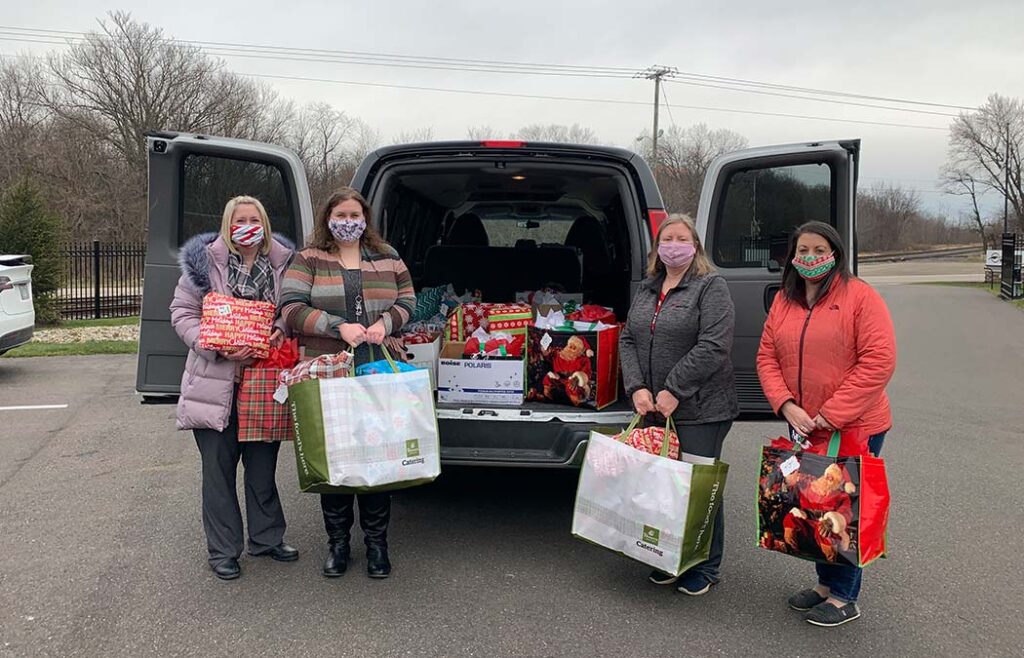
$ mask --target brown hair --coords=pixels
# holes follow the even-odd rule
[[[696,253],[690,267],[694,275],[701,276],[715,271],[707,256],[693,221],[687,214],[672,214],[664,221],[660,225],[648,257],[647,272],[648,276],[655,277],[667,271],[658,253],[658,245],[665,229],[673,225],[681,224],[687,227],[691,234]]]
[[[331,195],[321,207],[314,224],[312,236],[307,245],[333,254],[338,249],[337,242],[329,228],[329,219],[334,208],[339,204],[348,200],[355,200],[361,205],[364,218],[367,225],[365,230],[360,239],[360,246],[371,252],[379,254],[388,253],[388,244],[372,225],[372,209],[364,197],[353,188],[347,187],[338,190]]]

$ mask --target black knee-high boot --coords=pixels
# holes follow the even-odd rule
[[[391,492],[358,495],[359,505],[360,524],[364,533],[367,550],[367,571],[370,576],[376,578],[385,578],[391,573],[391,566],[388,555],[387,532],[390,518],[391,502]]]
[[[350,553],[351,530],[354,522],[354,494],[321,494],[321,504],[326,532],[328,536],[328,554],[323,567],[323,575],[329,577],[337,577],[342,575],[347,569]]]

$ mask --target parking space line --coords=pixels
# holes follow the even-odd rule
[[[49,410],[64,409],[68,408],[68,404],[61,404],[59,405],[32,405],[12,406],[0,407],[0,412],[5,411],[38,410]]]

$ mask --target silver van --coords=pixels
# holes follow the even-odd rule
[[[382,148],[366,157],[351,182],[373,205],[377,227],[408,263],[416,287],[449,284],[482,292],[484,301],[510,301],[515,292],[555,285],[626,315],[633,292],[641,280],[654,229],[667,215],[650,168],[637,154],[618,148],[514,141],[461,141],[398,145]],[[737,310],[733,359],[741,412],[751,418],[771,414],[756,377],[755,354],[768,308],[779,288],[781,266],[792,227],[811,219],[830,222],[847,238],[856,268],[855,209],[859,139],[758,148],[729,153],[713,161],[704,183],[696,225],[713,262],[729,283]],[[170,327],[168,306],[178,277],[177,250],[194,233],[217,230],[225,200],[242,193],[259,197],[267,207],[274,228],[301,243],[312,227],[313,210],[302,164],[294,153],[275,145],[199,135],[163,132],[149,134],[149,226],[136,389],[148,401],[177,396],[186,350]],[[631,418],[629,403],[621,394],[619,403],[599,411],[530,402],[518,408],[437,405],[443,462],[455,464],[567,467],[578,464],[591,429],[620,428]]]

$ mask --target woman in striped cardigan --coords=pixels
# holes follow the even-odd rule
[[[408,269],[395,250],[369,225],[372,221],[371,208],[356,190],[345,188],[330,196],[317,216],[312,237],[306,248],[298,252],[283,280],[280,302],[282,316],[307,358],[354,348],[357,366],[371,360],[371,345],[380,345],[408,321],[415,307],[414,289]],[[323,576],[338,577],[346,571],[350,555],[349,544],[354,517],[354,501],[358,498],[360,521],[367,550],[367,572],[373,578],[386,578],[391,570],[387,549],[387,531],[390,515],[390,492],[367,494],[321,494],[321,504],[330,549],[323,568]]]

